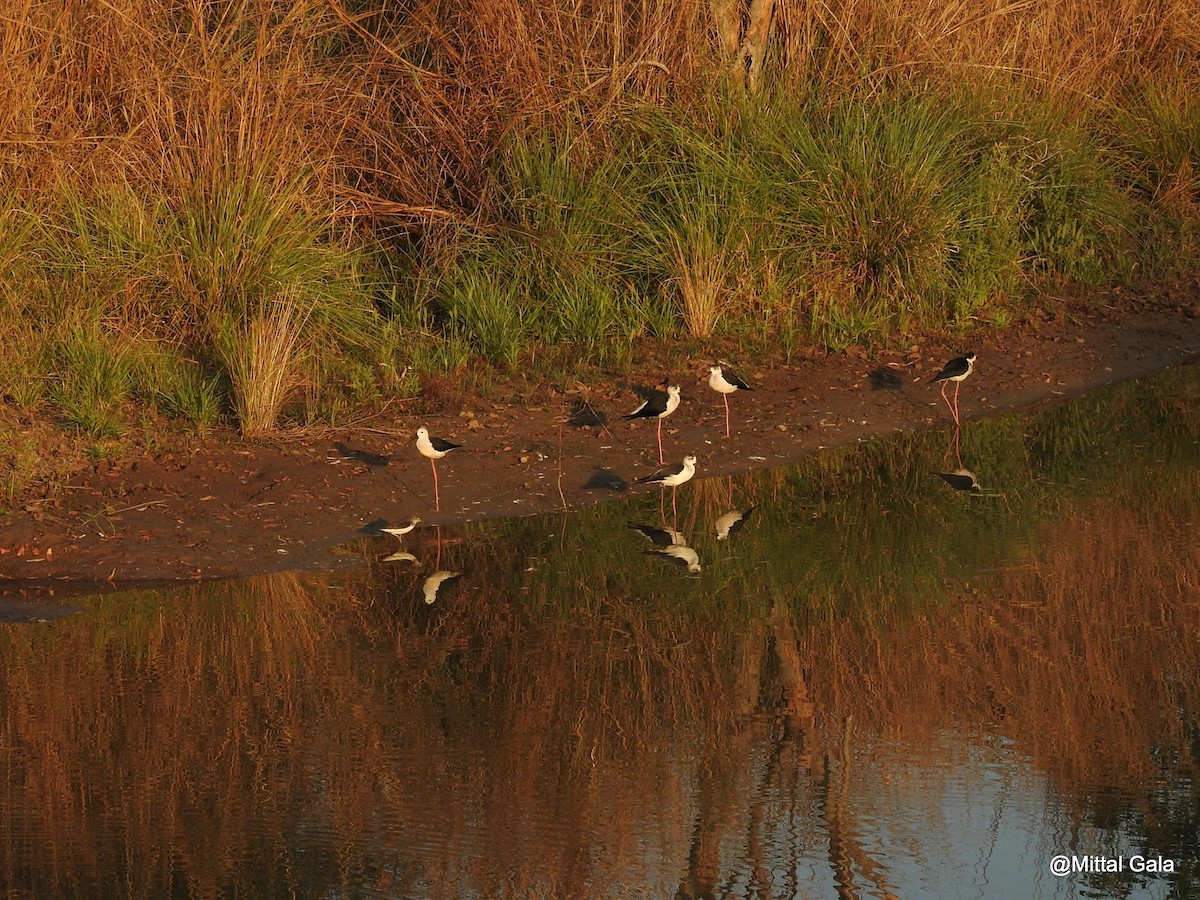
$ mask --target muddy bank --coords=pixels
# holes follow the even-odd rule
[[[418,515],[428,524],[547,511],[602,500],[658,465],[654,422],[625,423],[620,417],[639,403],[627,384],[554,391],[546,387],[527,401],[473,402],[443,416],[393,415],[362,428],[248,444],[227,434],[202,442],[190,437],[142,456],[103,461],[49,497],[28,499],[22,509],[0,517],[0,596],[71,592],[89,583],[157,582],[338,566],[330,548],[382,524]],[[1115,305],[1078,313],[1069,321],[1037,321],[976,337],[969,348],[930,341],[907,351],[818,355],[790,366],[767,368],[730,360],[756,390],[731,397],[734,435],[725,440],[722,399],[706,386],[709,358],[696,358],[684,371],[647,373],[647,384],[666,377],[683,386],[683,403],[663,428],[668,461],[693,453],[699,458],[698,478],[785,463],[826,448],[899,430],[946,424],[948,412],[928,378],[951,356],[970,348],[979,354],[976,372],[964,385],[959,399],[964,420],[1071,396],[1200,357],[1200,322],[1195,304],[1156,309],[1125,299]],[[422,423],[434,434],[465,445],[439,464],[442,512],[434,512],[430,463],[415,452],[414,431]],[[607,420],[603,425],[571,425],[570,412],[581,399]]]

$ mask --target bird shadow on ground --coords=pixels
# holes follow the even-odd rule
[[[334,449],[345,458],[370,466],[379,467],[388,465],[390,457],[384,455],[363,450],[356,450],[341,442],[334,444]]]
[[[618,474],[606,468],[596,467],[588,481],[583,485],[586,490],[605,490],[616,493],[623,492],[629,489],[629,483]]]

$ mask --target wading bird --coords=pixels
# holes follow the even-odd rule
[[[435,511],[440,511],[440,500],[436,460],[442,458],[449,452],[462,446],[440,438],[430,438],[428,431],[423,425],[417,432],[417,448],[422,455],[430,459],[433,472],[435,487]]]
[[[970,352],[963,356],[957,357],[947,362],[940,372],[931,379],[929,383],[942,383],[941,394],[951,411],[953,419],[956,425],[960,423],[958,407],[958,394],[961,383],[972,373],[976,358],[975,352]],[[953,403],[946,395],[946,389],[951,381],[955,383],[955,389]]]
[[[689,480],[695,475],[697,459],[694,455],[687,455],[682,462],[662,467],[652,474],[636,480],[634,484],[655,484],[673,487],[673,512],[674,520],[677,520],[677,510],[675,489]]]
[[[674,412],[681,403],[680,386],[669,386],[666,393],[656,391],[631,413],[624,416],[625,419],[649,418],[653,417],[658,419],[658,438],[659,460],[661,465],[664,461],[662,442],[662,422],[664,418]]]
[[[412,516],[408,521],[398,526],[384,527],[379,530],[382,532],[400,538],[414,530],[417,524],[422,521],[420,517],[416,516]]]
[[[734,373],[725,370],[719,365],[712,365],[710,369],[709,386],[723,396],[725,408],[726,426],[726,438],[730,437],[730,415],[728,395],[740,391],[752,391],[753,389]]]

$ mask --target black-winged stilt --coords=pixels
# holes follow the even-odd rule
[[[417,448],[422,455],[430,459],[435,483],[435,511],[440,511],[440,498],[438,486],[438,479],[436,465],[436,460],[444,457],[449,452],[462,446],[440,438],[431,438],[426,428],[422,425],[417,432]]]
[[[678,487],[692,478],[696,470],[697,458],[693,455],[687,455],[681,463],[677,463],[662,467],[651,474],[635,480],[634,484],[660,484],[664,486]]]
[[[382,527],[379,531],[400,538],[414,530],[417,524],[422,521],[420,517],[414,515],[406,522],[398,526],[386,527]]]
[[[656,391],[631,413],[624,416],[625,419],[649,418],[653,417],[658,419],[658,444],[660,465],[664,462],[661,434],[663,419],[675,411],[681,403],[681,388],[677,386],[669,386],[666,393]]]
[[[417,562],[417,557],[410,552],[401,550],[393,553],[383,558],[382,561],[387,562]]]
[[[951,411],[953,419],[956,425],[960,423],[958,407],[958,394],[961,383],[972,373],[976,358],[975,352],[969,352],[963,356],[957,357],[949,361],[928,383],[942,383],[941,394]],[[946,388],[950,382],[955,382],[953,405],[946,395]]]
[[[673,517],[677,521],[676,488],[691,479],[695,475],[697,459],[694,455],[687,455],[682,462],[662,467],[650,475],[635,480],[634,484],[655,484],[673,487]]]
[[[655,555],[677,566],[685,567],[689,573],[700,573],[701,567],[697,552],[693,549],[684,545],[672,544],[662,548],[650,548],[643,552],[647,554]]]
[[[424,602],[428,605],[433,604],[441,587],[447,583],[452,582],[462,577],[464,573],[442,570],[435,572],[426,578],[423,585]]]
[[[753,506],[745,510],[734,510],[727,513],[718,518],[715,524],[716,530],[716,536],[718,540],[727,540],[731,534],[735,533],[743,527],[757,508]]]
[[[950,472],[940,472],[936,474],[952,487],[962,491],[980,492],[982,489],[975,474],[966,468],[960,468]]]
[[[712,365],[710,369],[709,386],[723,396],[726,420],[726,438],[730,437],[730,415],[728,399],[728,395],[740,391],[752,391],[753,389],[734,373],[725,370],[719,365]]]
[[[630,523],[628,527],[639,532],[647,539],[657,546],[666,547],[671,545],[686,546],[687,542],[684,536],[675,529],[634,523]]]

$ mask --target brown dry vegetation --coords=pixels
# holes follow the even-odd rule
[[[631,98],[682,103],[706,92],[722,54],[739,45],[737,2],[700,2],[535,3],[516,0],[343,4],[319,0],[288,4],[247,0],[241,3],[24,0],[12,6],[0,32],[0,134],[5,135],[4,186],[8,191],[87,190],[125,179],[175,197],[198,185],[217,186],[233,172],[311,173],[310,197],[324,212],[367,225],[426,226],[458,217],[486,223],[496,214],[488,167],[505,135],[537,121],[574,116],[581,107],[602,136],[604,124]],[[1185,0],[1026,3],[967,0],[902,5],[863,0],[834,4],[781,0],[746,4],[771,19],[770,72],[776,81],[817,82],[852,89],[884,77],[1026,81],[1032,89],[1111,102],[1136,81],[1158,77],[1174,80],[1182,94],[1196,81],[1195,61],[1200,55],[1200,10]]]

